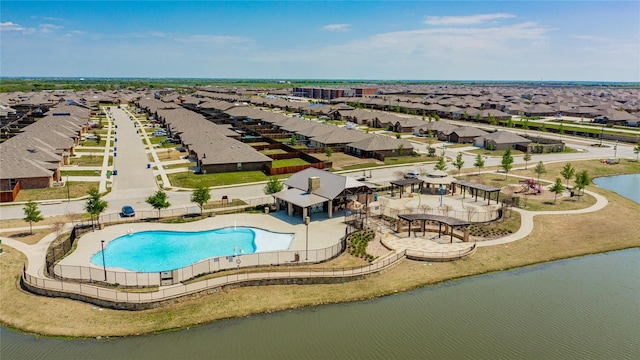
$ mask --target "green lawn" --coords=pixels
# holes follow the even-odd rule
[[[272,168],[280,168],[284,167],[293,166],[305,165],[309,164],[308,162],[302,159],[298,158],[294,158],[290,159],[274,160],[272,163]]]
[[[68,171],[61,171],[61,175],[63,178],[68,175],[69,176],[100,176],[101,171],[97,170],[70,170]]]
[[[56,199],[67,200],[68,195],[67,190],[71,198],[78,198],[87,195],[89,188],[98,188],[98,184],[94,182],[73,182],[69,181],[68,187],[56,187],[37,189],[21,190],[18,195],[15,201],[20,202],[34,200],[51,200]]]
[[[166,136],[160,136],[158,137],[150,136],[149,141],[150,139],[151,144],[159,144],[167,138]],[[146,144],[146,142],[143,138],[143,143]]]
[[[428,156],[424,155],[419,155],[417,156],[410,156],[390,157],[386,157],[384,161],[385,166],[386,165],[405,164],[413,163],[429,161],[435,161],[435,159],[433,158],[429,158]]]
[[[172,186],[188,188],[195,188],[201,186],[209,187],[214,186],[229,185],[254,182],[265,181],[270,178],[264,173],[260,171],[250,171],[223,173],[205,174],[196,174],[190,171],[171,174],[166,175],[168,176]]]
[[[93,156],[93,157],[85,155],[79,158],[72,158],[71,161],[72,166],[73,165],[84,166],[101,166],[103,162],[103,157],[101,156]],[[110,157],[110,162],[112,161]]]
[[[267,149],[269,150],[264,150],[258,151],[261,153],[266,155],[277,154],[281,154],[288,153],[284,150],[280,149]]]

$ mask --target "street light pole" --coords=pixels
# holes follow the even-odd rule
[[[106,264],[105,262],[104,245],[105,240],[101,240],[102,258],[103,262],[104,278],[105,283],[107,280]]]
[[[68,202],[70,202],[70,193],[69,176],[67,173],[66,178],[67,193],[68,197]]]
[[[614,158],[617,158],[617,152],[618,140],[616,140],[616,144],[614,146]]]
[[[308,242],[309,234],[308,230],[310,221],[310,217],[308,216],[306,216],[304,220],[306,228],[306,239],[305,256],[305,260],[308,260]]]
[[[600,146],[598,147],[602,147],[603,135],[604,128],[605,122],[603,118],[603,120],[601,130],[600,142]]]

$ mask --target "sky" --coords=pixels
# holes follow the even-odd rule
[[[38,77],[229,78],[304,79],[574,81],[640,81],[640,1],[359,1],[2,1],[0,8],[0,76]]]

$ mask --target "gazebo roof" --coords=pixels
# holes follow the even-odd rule
[[[463,220],[447,216],[436,215],[430,214],[398,214],[398,218],[408,221],[420,220],[435,221],[446,224],[450,226],[469,226],[471,223],[468,221]]]
[[[476,189],[481,190],[488,192],[494,192],[499,191],[502,189],[495,187],[490,186],[483,184],[477,183],[461,180],[455,180],[453,183],[458,185]]]
[[[448,173],[442,170],[433,170],[433,171],[428,173],[428,176],[431,177],[444,177],[448,176]]]

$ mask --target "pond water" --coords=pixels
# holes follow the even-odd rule
[[[164,359],[187,358],[252,359],[297,359],[486,358],[490,359],[533,358],[546,359],[569,358],[591,359],[618,358],[636,358],[640,351],[640,249],[632,249],[567,260],[459,280],[370,301],[317,307],[219,322],[191,329],[169,333],[112,340],[64,340],[26,335],[0,328],[2,358],[13,359]]]
[[[602,177],[594,179],[593,182],[600,187],[613,191],[637,203],[640,203],[640,174],[629,174],[627,175],[622,175],[606,177]]]

